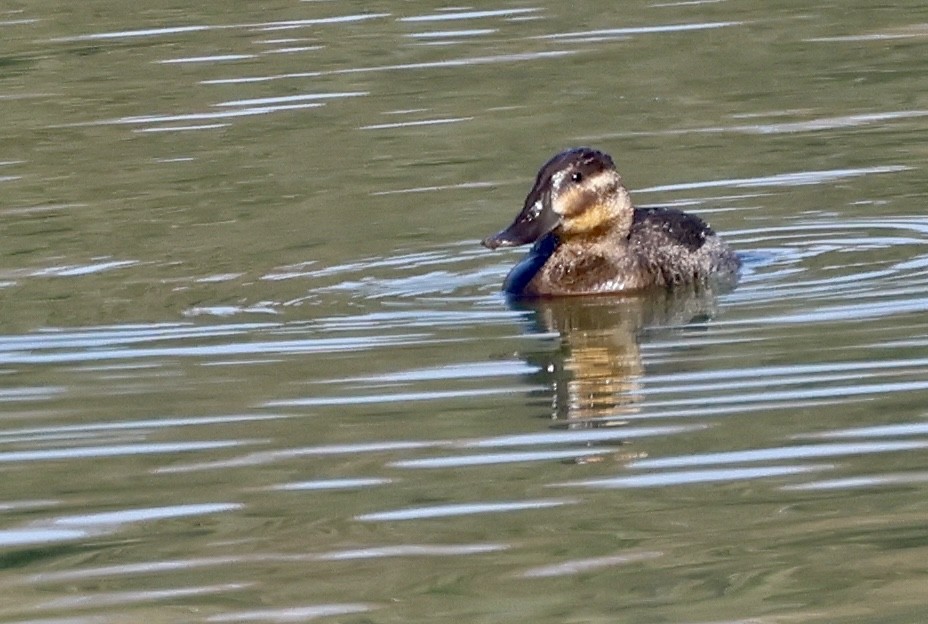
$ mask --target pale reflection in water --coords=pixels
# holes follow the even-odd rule
[[[685,331],[696,330],[712,317],[716,308],[716,297],[723,288],[700,287],[656,292],[626,297],[588,297],[551,300],[512,300],[511,306],[531,312],[526,330],[533,333],[557,334],[559,347],[551,352],[523,354],[526,360],[540,368],[539,374],[552,391],[551,417],[556,420],[569,420],[571,425],[602,426],[621,424],[622,418],[637,413],[641,404],[644,372],[640,344],[641,334],[675,328]]]

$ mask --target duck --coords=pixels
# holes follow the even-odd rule
[[[611,157],[607,153],[588,147],[574,147],[556,154],[542,166],[520,212],[508,227],[481,241],[486,248],[493,249],[533,244],[529,251],[508,274],[503,283],[503,292],[516,297],[557,297],[575,295],[637,294],[650,289],[663,289],[717,283],[734,286],[742,266],[738,255],[698,216],[671,208],[636,208]]]

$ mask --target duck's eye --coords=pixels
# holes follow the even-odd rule
[[[571,180],[574,182],[581,182],[583,179],[583,175],[581,172],[577,171],[571,174]]]

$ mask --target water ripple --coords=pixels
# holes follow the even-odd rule
[[[257,54],[226,54],[224,55],[198,56],[196,57],[186,57],[158,60],[153,62],[160,64],[177,64],[200,63],[208,63],[252,59],[257,58]]]
[[[434,39],[460,37],[475,37],[498,32],[498,29],[471,29],[467,30],[432,31],[428,32],[412,33],[405,35],[409,38],[420,39]]]
[[[457,457],[442,457],[395,461],[388,465],[403,468],[447,468],[541,461],[564,460],[571,460],[604,454],[603,449],[567,449],[565,450],[552,450],[528,452],[515,452],[473,455]]]
[[[888,486],[909,486],[928,483],[928,472],[921,472],[868,475],[836,479],[812,481],[807,483],[783,486],[783,490],[811,491],[855,489],[864,488],[880,488]]]
[[[264,115],[284,111],[300,110],[320,107],[325,104],[314,102],[296,104],[286,104],[271,106],[252,107],[235,110],[214,111],[198,113],[150,115],[124,117],[72,125],[138,125],[152,123],[161,123],[181,121],[208,120]]]
[[[732,21],[725,22],[715,22],[661,25],[640,27],[630,27],[559,33],[536,36],[535,39],[562,39],[574,41],[599,41],[604,38],[625,37],[646,34],[656,34],[708,30],[740,25],[744,22]]]
[[[928,115],[928,110],[915,110],[885,111],[823,117],[788,122],[763,123],[668,129],[643,132],[623,132],[599,134],[581,138],[587,141],[597,141],[648,136],[684,136],[694,134],[710,134],[733,133],[752,135],[767,135],[790,134],[809,132],[817,132],[876,124],[920,118]],[[765,116],[775,116],[777,112],[771,112]]]
[[[174,473],[256,466],[268,464],[295,457],[341,455],[355,455],[361,453],[372,453],[393,452],[406,450],[427,448],[448,443],[439,441],[430,442],[412,441],[383,441],[381,442],[326,445],[252,453],[242,457],[230,459],[169,466],[156,469],[154,473]]]
[[[538,52],[471,57],[433,61],[362,67],[344,68],[320,71],[288,73],[275,75],[203,80],[201,84],[235,84],[273,81],[285,79],[310,78],[333,75],[423,69],[476,66],[490,64],[552,59],[566,56],[576,53],[571,50],[540,51]]]
[[[542,509],[572,504],[578,502],[571,499],[540,499],[526,501],[483,503],[465,503],[418,507],[371,513],[355,516],[358,521],[394,521],[437,518],[490,513],[499,513],[515,511]]]
[[[802,436],[806,438],[836,438],[840,439],[853,438],[870,438],[903,436],[928,435],[928,422],[912,422],[889,425],[872,426],[830,431]]]
[[[470,19],[477,19],[491,17],[506,17],[538,12],[541,8],[516,8],[514,9],[480,10],[452,11],[399,18],[398,21],[403,22],[451,21]]]
[[[122,431],[142,429],[149,430],[167,429],[178,427],[197,426],[282,419],[291,417],[286,415],[257,414],[253,415],[231,415],[196,417],[164,418],[119,421],[100,423],[89,422],[79,425],[54,425],[50,426],[14,429],[8,429],[0,432],[0,442],[9,437],[34,436],[52,436],[71,435],[83,433]]]
[[[45,521],[37,521],[26,527],[0,530],[0,546],[16,546],[73,540],[110,533],[128,523],[143,522],[203,515],[238,510],[243,506],[236,503],[211,503],[207,504],[194,504],[135,509],[127,509],[109,512],[63,516]]]
[[[211,503],[209,504],[195,504],[121,510],[110,512],[64,516],[51,521],[54,526],[92,528],[103,526],[110,527],[133,522],[149,521],[185,517],[216,513],[241,509],[243,505],[236,503]]]
[[[518,576],[525,578],[546,578],[578,575],[610,567],[635,563],[660,557],[665,554],[657,551],[622,553],[614,555],[565,561],[559,563],[527,569]]]
[[[879,395],[894,392],[908,392],[928,389],[928,381],[908,381],[904,382],[861,384],[851,384],[833,387],[817,388],[799,388],[792,390],[710,396],[711,397],[695,397],[677,400],[652,401],[648,404],[655,407],[678,406],[722,405],[753,402],[762,403],[784,400],[803,400],[825,398],[845,398],[855,396],[868,396]]]
[[[324,99],[336,99],[357,97],[369,95],[368,91],[353,91],[351,92],[311,93],[285,96],[258,98],[234,100],[219,102],[214,106],[223,107],[233,107],[242,106],[247,107],[283,104],[293,102],[308,101]]]
[[[313,491],[354,489],[363,488],[391,483],[391,479],[383,478],[345,478],[343,479],[328,479],[307,481],[288,483],[272,486],[269,489],[281,491]]]
[[[812,171],[800,171],[759,177],[735,179],[726,179],[655,186],[641,189],[636,192],[661,192],[713,188],[752,188],[770,186],[794,186],[823,184],[839,180],[873,174],[894,173],[911,170],[911,167],[903,165],[884,165],[860,168],[853,168]],[[829,226],[834,228],[834,223]]]
[[[357,603],[347,603],[345,604],[323,604],[303,606],[297,606],[275,609],[231,611],[216,615],[208,616],[204,621],[211,622],[295,622],[337,615],[345,615],[370,611],[377,608],[373,605]]]
[[[498,436],[470,441],[462,440],[456,445],[465,448],[488,448],[533,445],[592,443],[612,442],[644,437],[669,435],[706,429],[710,425],[704,424],[691,425],[664,426],[654,427],[619,427],[600,429],[574,429],[570,430]]]
[[[787,465],[785,466],[769,466],[753,468],[733,468],[679,471],[670,471],[650,474],[581,480],[561,483],[555,486],[602,488],[635,488],[662,487],[719,482],[729,482],[796,475],[827,469],[832,467],[819,465]]]
[[[364,548],[329,552],[318,555],[317,559],[333,561],[371,559],[379,559],[391,557],[406,557],[435,556],[439,557],[478,554],[507,550],[509,546],[504,544],[485,543],[481,544],[452,544],[448,545],[436,544],[407,544],[381,547],[373,546]]]
[[[641,459],[629,463],[629,468],[673,468],[723,464],[831,457],[843,455],[855,455],[890,452],[928,448],[928,441],[898,441],[894,442],[868,442],[817,444],[713,453],[674,457]]]
[[[380,18],[389,17],[390,13],[365,13],[331,17],[271,22],[220,25],[186,25],[144,29],[117,31],[53,38],[48,41],[55,43],[125,39],[171,35],[225,29],[252,29],[270,31],[291,29],[317,25],[350,23]]]
[[[189,25],[187,26],[177,26],[134,30],[109,32],[89,34],[51,39],[50,42],[65,42],[88,41],[112,39],[147,37],[204,31],[210,29],[210,26],[202,25]]]
[[[409,370],[383,374],[354,377],[318,380],[317,383],[382,383],[386,382],[399,383],[430,381],[476,379],[481,379],[491,377],[516,377],[531,374],[539,371],[540,367],[520,361],[511,361],[478,362],[454,364],[447,363],[431,368]]]
[[[81,459],[156,454],[166,454],[220,449],[241,446],[251,443],[247,441],[236,441],[203,441],[129,444],[32,450],[26,451],[12,451],[0,452],[0,463]]]
[[[508,395],[542,389],[541,387],[525,386],[521,387],[512,387],[488,388],[444,391],[440,390],[418,392],[396,393],[384,393],[373,395],[360,395],[321,397],[308,397],[304,398],[272,400],[263,404],[268,407],[292,407],[360,405],[365,404],[378,404],[382,405],[387,403],[452,399],[462,399],[487,396]]]
[[[81,595],[65,597],[51,600],[38,605],[38,609],[79,609],[89,607],[109,607],[151,603],[156,601],[179,600],[196,596],[219,594],[242,590],[257,585],[257,581],[246,583],[232,583],[196,586],[189,586],[166,589],[113,592],[88,592]]]
[[[361,126],[357,129],[364,130],[391,129],[405,127],[427,126],[434,125],[440,125],[456,123],[473,120],[475,117],[458,117],[456,118],[441,118],[403,122],[384,123]]]
[[[137,348],[105,348],[101,345],[98,350],[49,353],[38,353],[15,351],[4,351],[0,344],[0,363],[9,364],[67,363],[80,362],[99,362],[109,360],[151,359],[161,357],[209,357],[239,355],[261,355],[265,357],[271,354],[292,353],[312,353],[367,350],[407,344],[425,344],[430,342],[424,334],[401,336],[360,337],[231,343],[218,345],[192,344],[188,346]],[[55,348],[50,345],[44,349]]]

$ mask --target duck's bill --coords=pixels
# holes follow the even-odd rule
[[[481,244],[490,249],[495,249],[499,247],[510,247],[534,243],[548,233],[555,229],[560,223],[560,217],[551,208],[549,203],[540,198],[526,205],[510,226],[494,235],[483,240]]]

